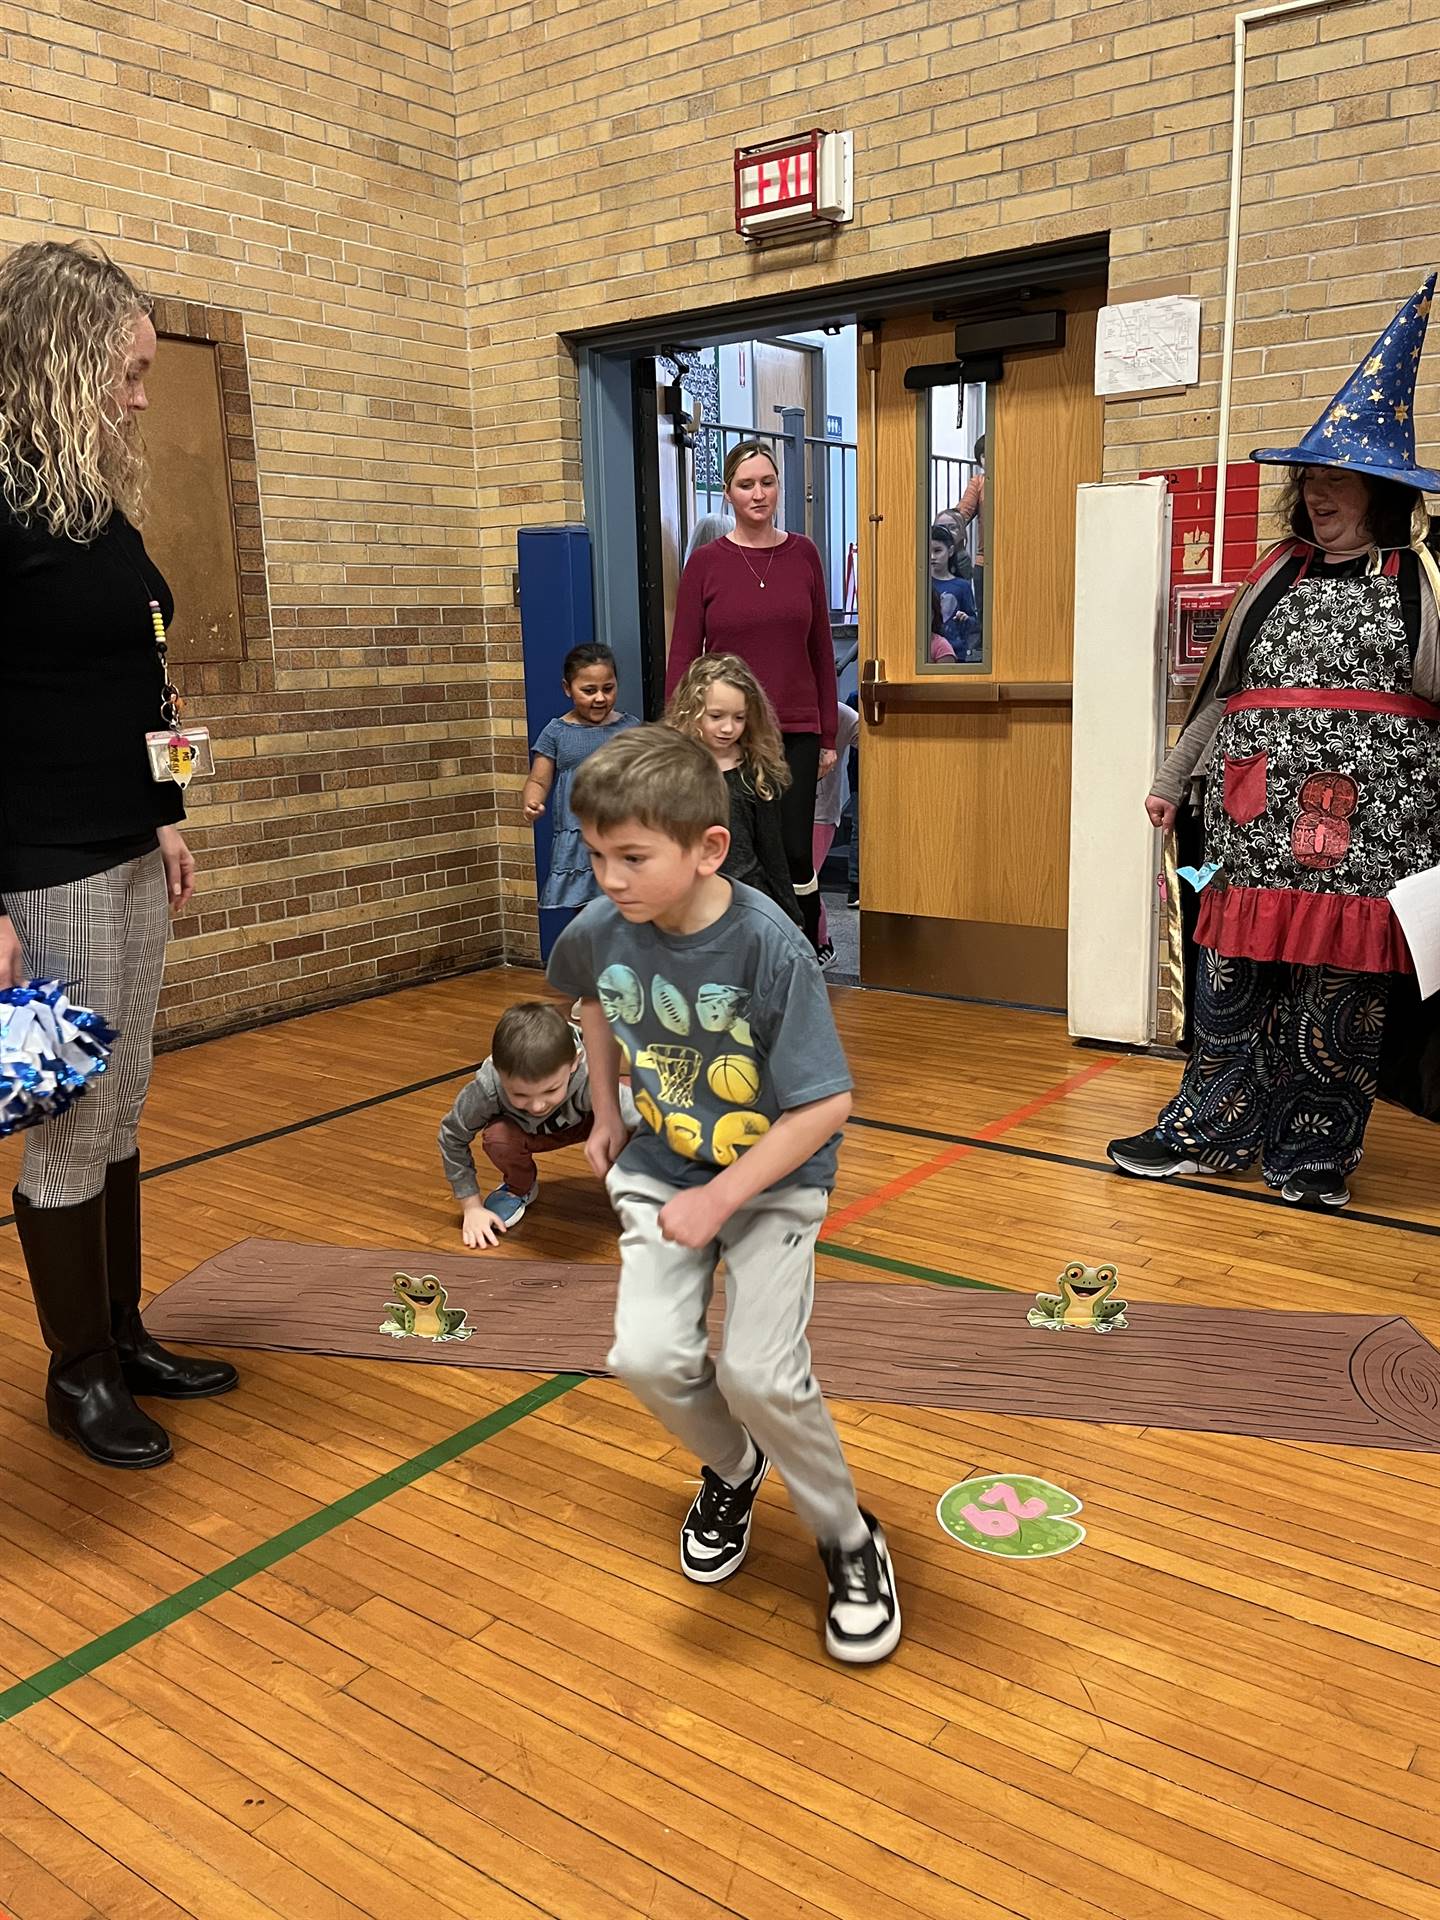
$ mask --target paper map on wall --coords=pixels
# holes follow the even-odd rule
[[[1186,296],[1173,296],[1103,307],[1098,315],[1094,391],[1101,397],[1113,397],[1161,388],[1193,385],[1198,379],[1201,300]]]

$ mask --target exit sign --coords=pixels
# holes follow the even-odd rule
[[[832,227],[849,221],[853,214],[853,137],[849,134],[814,130],[734,151],[735,226],[738,233],[750,240]]]

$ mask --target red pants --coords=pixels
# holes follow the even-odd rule
[[[509,1118],[498,1118],[483,1130],[480,1140],[485,1153],[500,1173],[504,1183],[512,1193],[523,1196],[529,1193],[536,1180],[535,1155],[580,1143],[588,1137],[594,1118],[588,1115],[582,1123],[558,1132],[537,1135],[529,1133]]]

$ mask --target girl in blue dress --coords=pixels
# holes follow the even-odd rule
[[[635,716],[615,711],[617,684],[615,659],[609,647],[593,642],[574,647],[563,662],[562,679],[571,709],[547,724],[532,748],[531,770],[521,796],[525,820],[533,825],[553,798],[550,868],[539,898],[539,907],[578,909],[599,895],[582,832],[568,804],[574,770],[598,747],[639,722]]]

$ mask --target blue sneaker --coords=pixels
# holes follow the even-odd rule
[[[538,1196],[538,1179],[527,1195],[518,1195],[503,1184],[485,1197],[484,1206],[503,1222],[507,1230],[517,1225]]]

